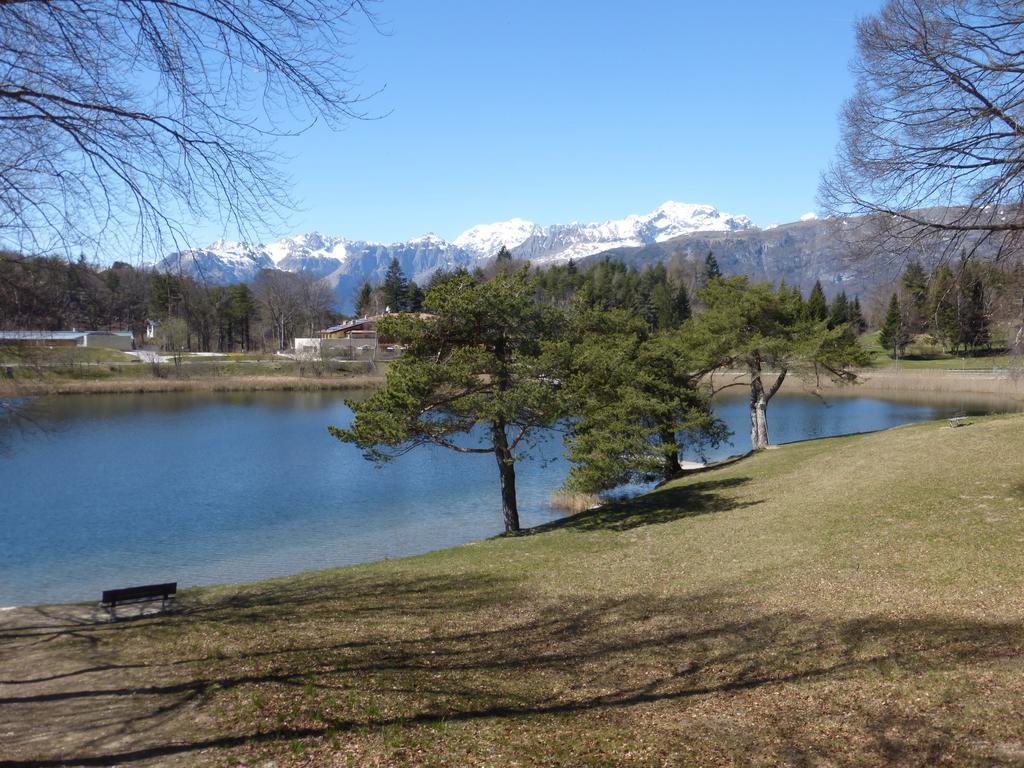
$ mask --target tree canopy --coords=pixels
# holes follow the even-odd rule
[[[566,484],[570,489],[589,493],[611,489],[623,484],[672,478],[680,472],[682,452],[687,448],[698,453],[726,438],[725,425],[712,414],[708,395],[698,387],[703,371],[688,340],[678,331],[650,331],[640,318],[622,310],[602,311],[577,305],[567,343],[570,372],[566,378],[565,395],[570,416],[566,442],[572,466]]]
[[[836,380],[847,381],[854,377],[848,367],[865,363],[866,355],[848,325],[829,330],[826,321],[807,317],[798,291],[766,284],[752,284],[745,277],[711,280],[700,296],[707,309],[692,319],[684,329],[690,337],[709,371],[744,371],[747,379],[741,385],[750,388],[751,448],[758,450],[768,446],[767,407],[791,371],[803,369],[817,377],[821,372]]]
[[[355,415],[349,428],[329,427],[331,434],[362,449],[367,458],[384,462],[419,446],[433,444],[461,453],[494,455],[499,471],[504,522],[507,532],[519,530],[515,465],[523,445],[562,415],[558,359],[551,344],[560,329],[559,312],[534,300],[535,283],[523,268],[514,272],[500,272],[488,282],[478,282],[464,273],[438,283],[427,292],[423,307],[434,316],[400,314],[381,318],[379,332],[397,339],[407,350],[391,367],[385,385],[365,401],[350,403]]]

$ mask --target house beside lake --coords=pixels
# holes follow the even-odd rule
[[[134,337],[131,331],[105,331],[73,329],[56,331],[30,330],[0,330],[0,345],[63,347],[87,347],[129,351],[135,348]]]

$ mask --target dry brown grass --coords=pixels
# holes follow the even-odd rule
[[[549,504],[552,509],[568,514],[577,514],[600,505],[601,500],[598,495],[560,490],[550,493]]]
[[[423,556],[255,584],[186,592],[176,613],[110,624],[85,607],[36,608],[0,613],[0,766],[117,765],[432,766],[890,765],[1020,765],[1024,760],[1024,484],[1024,416],[979,419],[961,430],[933,424],[781,447],[724,468],[693,475],[632,502],[607,505],[527,535],[473,544]]]
[[[61,394],[151,393],[193,391],[206,392],[259,391],[309,391],[355,389],[363,389],[381,385],[384,376],[375,374],[352,374],[319,378],[281,375],[273,376],[223,376],[188,378],[134,378],[24,381],[16,384],[0,380],[0,396],[31,396]]]

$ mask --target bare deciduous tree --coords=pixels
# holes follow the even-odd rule
[[[280,215],[289,203],[271,140],[320,119],[331,124],[360,115],[361,96],[354,92],[345,54],[354,24],[362,17],[374,22],[363,0],[0,0],[0,241],[29,252],[74,251],[82,247],[157,252],[168,243],[183,244],[188,223],[211,215],[245,235],[253,222]]]
[[[841,117],[843,136],[837,159],[821,179],[820,204],[835,215],[868,215],[862,222],[887,252],[935,252],[938,247],[947,255],[984,248],[1001,254],[1019,243],[1024,229],[1024,8],[1018,0],[889,0],[878,14],[862,19],[857,28],[857,54],[852,66],[856,81],[855,94],[846,102]]]

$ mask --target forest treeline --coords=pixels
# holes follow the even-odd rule
[[[940,264],[928,273],[918,262],[910,262],[901,275],[896,290],[889,296],[886,312],[881,325],[880,342],[892,357],[904,356],[909,344],[916,339],[941,346],[944,351],[955,353],[977,353],[993,349],[993,329],[999,324],[1019,323],[1024,305],[1020,302],[1024,291],[1024,266],[1018,265],[1008,269],[992,263],[969,260],[962,260],[954,264]],[[1016,345],[1020,340],[999,338],[1001,346]]]
[[[148,320],[158,320],[163,330],[158,342],[193,351],[276,350],[290,347],[295,336],[315,336],[318,330],[345,317],[333,309],[335,298],[327,284],[300,274],[265,269],[252,283],[210,287],[188,276],[163,273],[118,262],[104,268],[86,262],[0,253],[0,328],[51,330],[69,329],[130,330],[141,340]],[[869,297],[863,308],[860,297],[841,292],[829,298],[817,282],[805,298],[795,286],[787,288],[812,320],[826,320],[830,328],[848,325],[857,333],[884,326],[886,347],[901,355],[911,340],[925,333],[949,351],[988,349],[993,341],[993,327],[1019,318],[1024,269],[968,260],[927,271],[914,261],[906,267],[893,293],[890,287]],[[666,264],[657,264],[640,270],[606,258],[582,268],[572,261],[535,270],[535,299],[544,304],[564,307],[575,301],[600,310],[618,309],[633,314],[654,330],[671,329],[701,309],[696,292],[721,272],[711,252],[702,261],[675,256]],[[397,260],[393,260],[380,284],[364,283],[354,297],[357,315],[422,310],[425,292],[468,271],[437,272],[424,287],[405,277]],[[523,266],[503,250],[490,266],[472,271],[474,279],[488,279],[501,270]]]
[[[159,321],[157,342],[169,348],[203,351],[273,350],[289,346],[296,335],[311,336],[341,316],[332,310],[333,292],[321,281],[279,270],[263,270],[252,283],[223,286],[206,286],[188,276],[168,274],[117,262],[107,268],[59,258],[27,257],[10,253],[0,253],[0,329],[58,330],[76,328],[103,330],[131,330],[138,340],[143,338],[149,320]]]

